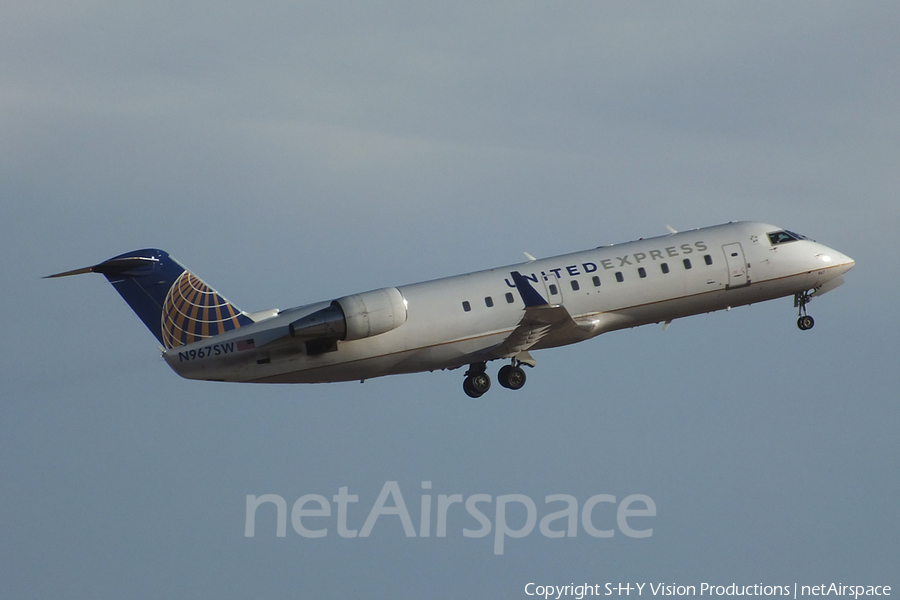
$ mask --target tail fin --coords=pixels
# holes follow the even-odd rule
[[[93,266],[48,276],[52,278],[92,272],[103,274],[153,334],[166,349],[182,346],[250,324],[254,321],[163,251],[156,249],[144,249],[120,255]]]

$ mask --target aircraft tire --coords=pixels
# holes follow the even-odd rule
[[[491,386],[491,382],[490,378],[487,374],[482,372],[483,373],[476,373],[468,376],[464,379],[463,388],[466,394],[473,398],[477,398],[481,396],[489,390]]]
[[[524,370],[517,366],[507,365],[498,370],[498,382],[504,387],[508,389],[515,390],[521,389],[524,385],[526,381],[526,376]]]
[[[798,327],[802,330],[807,330],[812,329],[815,323],[813,317],[808,315],[804,315],[799,318],[797,322]]]
[[[509,388],[507,381],[508,373],[511,368],[511,365],[505,365],[499,369],[497,378],[498,382],[501,386],[505,388]]]
[[[482,393],[477,392],[470,386],[470,382],[468,377],[464,379],[463,386],[464,391],[469,397],[473,398],[477,398],[481,397]]]

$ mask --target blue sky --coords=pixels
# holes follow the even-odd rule
[[[811,584],[835,582],[897,586],[898,402],[895,241],[900,224],[899,11],[893,3],[343,3],[118,3],[79,1],[13,3],[0,9],[0,226],[7,339],[0,354],[0,595],[6,597],[422,597],[524,598],[524,584],[634,582]],[[524,252],[546,256],[690,228],[743,219],[770,222],[804,233],[857,259],[846,285],[810,305],[816,329],[800,333],[790,298],[675,322],[664,334],[658,326],[608,334],[576,346],[540,353],[523,391],[496,390],[476,402],[463,395],[459,371],[313,386],[241,386],[184,381],[168,370],[151,335],[99,275],[48,281],[39,278],[146,246],[164,248],[244,310],[283,308],[360,291],[517,262]],[[349,523],[358,529],[387,481],[397,481],[416,525],[423,480],[432,482],[431,495],[526,494],[545,515],[547,495],[649,495],[658,507],[651,538],[546,538],[536,531],[493,554],[494,537],[466,538],[460,531],[478,526],[465,512],[451,513],[447,538],[407,538],[397,516],[382,516],[368,538],[342,539],[331,522],[325,538],[276,537],[274,515],[260,512],[256,537],[244,537],[246,495],[279,494],[290,504],[307,493],[331,498],[344,486],[361,500]],[[510,511],[510,524],[524,523],[524,512]]]

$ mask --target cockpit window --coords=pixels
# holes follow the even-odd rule
[[[804,236],[787,230],[773,232],[768,234],[768,237],[772,245],[777,245],[795,241],[809,239]]]

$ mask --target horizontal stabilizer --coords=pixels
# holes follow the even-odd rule
[[[93,266],[91,266],[59,273],[46,276],[42,278],[57,278],[70,276],[89,273],[93,273]]]
[[[91,273],[98,273],[106,275],[119,275],[126,274],[134,276],[143,272],[145,273],[150,271],[155,263],[159,263],[159,259],[154,257],[133,256],[129,257],[114,258],[92,266],[82,268],[46,276],[43,278],[56,278]]]

